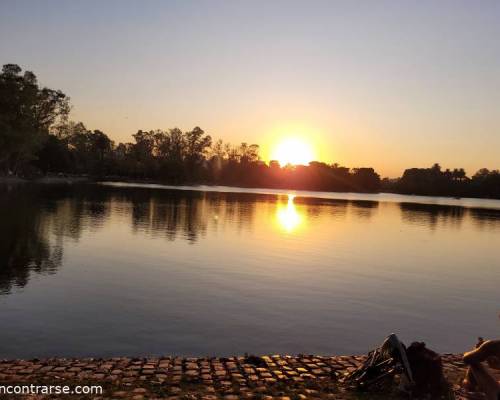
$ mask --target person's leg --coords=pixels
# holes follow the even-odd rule
[[[477,390],[477,383],[472,372],[471,367],[467,368],[467,369],[465,377],[463,381],[463,385],[462,385],[464,389],[471,392]]]
[[[468,376],[472,376],[477,384],[477,389],[485,393],[488,400],[499,400],[500,390],[500,385],[495,378],[481,363],[475,363],[470,365]]]

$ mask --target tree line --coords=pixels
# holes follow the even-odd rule
[[[409,169],[397,180],[382,180],[373,168],[352,168],[315,161],[305,166],[282,166],[276,161],[262,162],[257,144],[242,143],[235,146],[220,140],[215,141],[200,126],[186,132],[176,128],[165,130],[136,131],[129,143],[116,143],[100,130],[90,130],[83,123],[69,121],[70,99],[60,91],[39,86],[36,76],[30,71],[24,71],[16,64],[5,64],[0,75],[0,174],[27,177],[35,177],[45,174],[73,174],[112,179],[152,180],[172,184],[211,184],[237,186],[332,191],[377,192],[384,190],[406,193],[438,195],[463,195],[500,198],[499,171],[481,170],[469,179],[463,170],[444,171],[437,165],[429,169]]]
[[[429,168],[414,168],[406,169],[401,178],[394,180],[384,179],[382,183],[382,190],[391,191],[404,194],[412,194],[438,196],[471,197],[493,198],[500,199],[500,171],[483,168],[477,171],[472,177],[468,177],[464,169],[462,168],[452,170],[448,169],[443,170],[441,166],[437,163]]]

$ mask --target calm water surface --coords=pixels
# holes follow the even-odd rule
[[[91,356],[176,354],[189,355],[223,355],[249,353],[298,353],[341,354],[366,352],[394,330],[406,341],[421,340],[440,352],[465,350],[479,336],[500,337],[498,314],[500,310],[500,201],[464,200],[388,195],[373,195],[297,193],[296,198],[281,192],[258,193],[248,189],[234,194],[227,188],[205,191],[123,185],[43,186],[1,186],[0,190],[0,357]]]

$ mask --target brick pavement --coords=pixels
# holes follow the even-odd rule
[[[103,385],[104,391],[103,396],[66,396],[71,399],[80,398],[110,399],[128,398],[139,400],[148,398],[206,400],[224,399],[228,400],[245,399],[257,399],[268,400],[272,399],[293,400],[315,398],[342,399],[363,398],[344,391],[337,382],[339,377],[358,366],[363,360],[363,356],[302,356],[272,355],[259,358],[232,357],[224,358],[182,358],[178,357],[97,359],[91,358],[80,359],[0,360],[0,386],[14,383],[64,385]],[[459,355],[444,354],[443,361],[446,376],[451,384],[457,384],[463,377],[465,368]],[[32,396],[31,399],[64,398],[64,396]]]

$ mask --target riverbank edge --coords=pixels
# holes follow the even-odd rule
[[[248,186],[225,186],[195,182],[180,184],[171,184],[156,180],[138,179],[133,179],[117,177],[96,177],[72,175],[58,176],[46,176],[34,179],[29,179],[12,176],[0,176],[0,184],[28,184],[32,183],[39,184],[67,184],[69,185],[81,183],[98,183],[102,182],[147,185],[162,185],[174,188],[183,188],[190,187],[204,189],[202,188],[221,187],[248,190],[249,189],[267,191],[265,190],[294,191],[300,191],[337,194],[345,193],[348,194],[374,195],[381,194],[391,194],[405,196],[413,196],[425,198],[432,197],[436,197],[444,199],[457,200],[465,199],[478,200],[500,200],[494,197],[465,197],[447,196],[443,195],[437,196],[430,195],[401,193],[394,191],[364,192],[352,192],[320,191],[296,189],[258,187]]]
[[[8,360],[0,360],[0,386],[17,384],[56,385],[101,385],[104,391],[102,396],[85,396],[76,398],[87,399],[130,398],[137,400],[149,398],[207,400],[224,399],[228,400],[247,399],[269,400],[274,399],[290,400],[299,399],[359,399],[339,385],[339,380],[343,375],[356,368],[364,361],[366,356],[268,355],[259,357],[234,356],[230,357],[158,357],[134,358],[128,357],[98,358],[55,358],[24,360],[20,359]],[[461,354],[442,354],[444,373],[451,387],[458,387],[465,374],[465,368]],[[389,398],[386,393],[383,397],[371,396],[363,398]]]
[[[97,182],[99,181],[89,177],[81,176],[46,176],[34,179],[27,179],[19,177],[13,176],[0,176],[0,184],[28,184],[32,183],[41,184],[65,184],[88,183]]]

